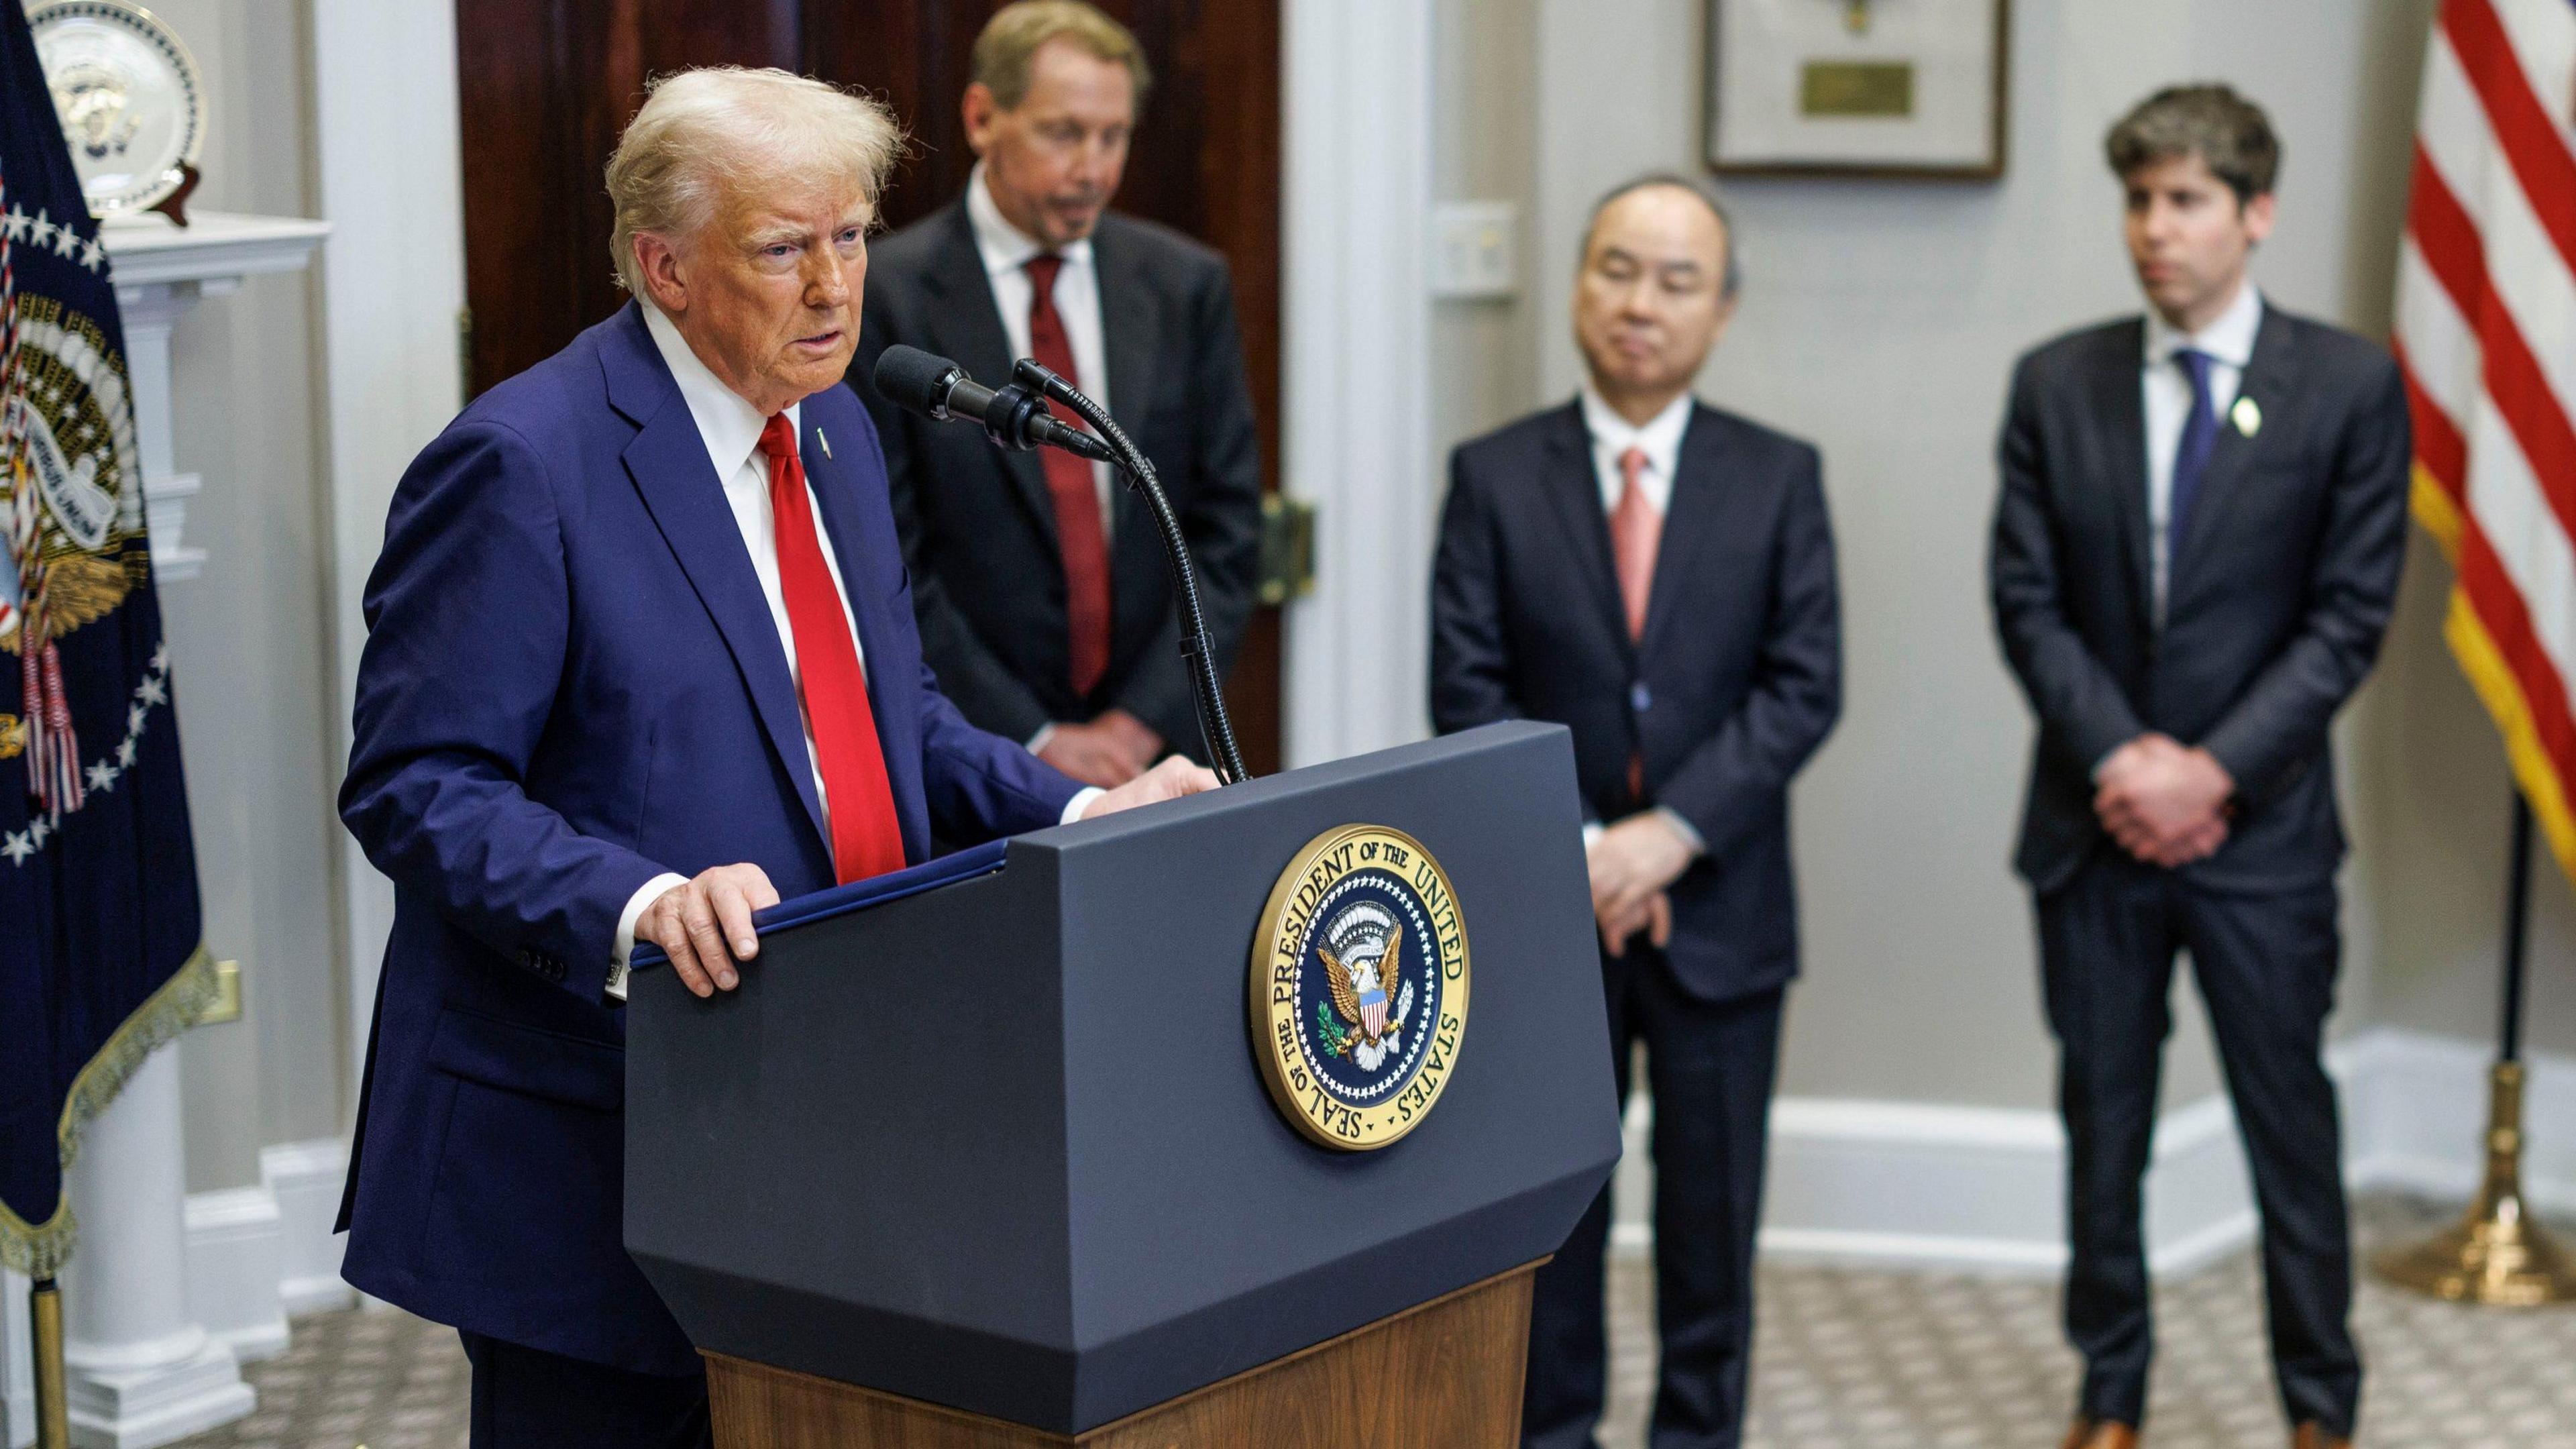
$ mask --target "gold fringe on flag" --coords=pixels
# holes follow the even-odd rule
[[[184,965],[118,1027],[73,1080],[58,1125],[59,1158],[65,1179],[52,1217],[33,1225],[0,1204],[0,1265],[35,1279],[54,1277],[72,1254],[78,1229],[69,1204],[69,1176],[86,1126],[104,1112],[149,1054],[197,1024],[216,1000],[219,988],[213,958],[201,943]]]

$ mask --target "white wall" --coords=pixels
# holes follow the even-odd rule
[[[2015,5],[2009,171],[1998,184],[1743,180],[1727,184],[1749,274],[1742,312],[1701,381],[1704,396],[1821,445],[1843,569],[1847,694],[1845,720],[1795,790],[1796,832],[1808,974],[1793,1000],[1782,1090],[1794,1096],[2038,1109],[2050,1102],[2052,1054],[2041,1023],[2027,895],[2006,869],[2031,725],[1993,644],[1981,574],[1995,483],[1991,448],[2011,360],[2040,339],[2138,306],[2119,246],[2117,192],[2099,157],[2100,135],[2130,103],[2172,80],[2224,78],[2263,101],[2284,138],[2283,226],[2257,263],[2258,280],[2281,305],[2384,333],[2428,0],[2146,0],[2121,6],[2026,0]],[[1444,442],[1570,395],[1580,376],[1566,321],[1580,228],[1598,194],[1641,170],[1699,168],[1704,0],[1531,0],[1444,8],[1440,101],[1443,195],[1500,194],[1528,209],[1523,298],[1497,323],[1445,305],[1435,362],[1445,373]],[[2428,578],[2414,577],[2389,668],[2348,720],[2347,796],[2356,824],[2344,1026],[2369,1017],[2385,938],[2412,953],[2388,983],[2409,1024],[2473,1029],[2491,942],[2503,788],[2491,738],[2430,635]],[[2213,1092],[2217,1076],[2187,990],[2165,1084],[2175,1104]],[[1505,31],[1532,25],[1533,76],[1518,87]],[[2450,758],[2428,762],[2406,739],[2436,729]],[[1534,130],[1524,164],[1496,156],[1526,131]],[[1494,404],[1525,379],[1535,384],[1506,408]]]
[[[244,1019],[193,1031],[180,1045],[187,1095],[188,1184],[193,1192],[257,1185],[261,1147],[342,1132],[343,1036],[336,923],[337,824],[329,799],[334,776],[325,577],[327,536],[319,489],[318,305],[309,273],[253,278],[233,295],[205,300],[181,319],[173,335],[175,463],[206,481],[189,510],[187,540],[210,553],[200,577],[164,584],[160,597],[172,650],[209,951],[243,963]],[[295,0],[172,0],[154,7],[190,48],[200,67],[210,121],[194,207],[289,216],[311,215],[306,8]]]

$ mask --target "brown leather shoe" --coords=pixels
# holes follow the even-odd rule
[[[2351,1440],[2332,1437],[2320,1426],[2312,1422],[2298,1427],[2294,1434],[2291,1449],[2351,1449]]]
[[[2131,1426],[2114,1422],[2099,1422],[2079,1419],[2073,1426],[2062,1449],[2138,1449],[2140,1438],[2138,1430]],[[2303,1443],[2295,1449],[2308,1449]]]

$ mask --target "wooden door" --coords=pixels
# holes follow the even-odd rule
[[[959,111],[973,40],[1000,0],[457,0],[471,385],[478,391],[543,359],[622,304],[608,251],[611,217],[602,176],[618,134],[641,102],[646,77],[690,66],[721,63],[782,66],[872,91],[888,101],[915,141],[884,198],[889,225],[900,227],[959,195],[972,164]],[[1280,352],[1280,0],[1099,0],[1140,37],[1156,76],[1116,206],[1201,238],[1231,260],[1268,488],[1278,486]],[[1259,774],[1280,767],[1281,670],[1278,609],[1261,607],[1252,621],[1227,688],[1233,719],[1248,765]]]

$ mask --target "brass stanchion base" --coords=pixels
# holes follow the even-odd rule
[[[30,1292],[30,1305],[37,1426],[36,1449],[70,1449],[61,1298],[54,1279],[37,1279]]]
[[[2487,1173],[2478,1196],[2461,1223],[2419,1244],[2384,1251],[2373,1258],[2373,1266],[2383,1279],[2439,1298],[2498,1306],[2529,1307],[2576,1301],[2576,1262],[2529,1217],[2519,1187],[2524,1072],[2518,1063],[2499,1063],[2492,1071]]]

